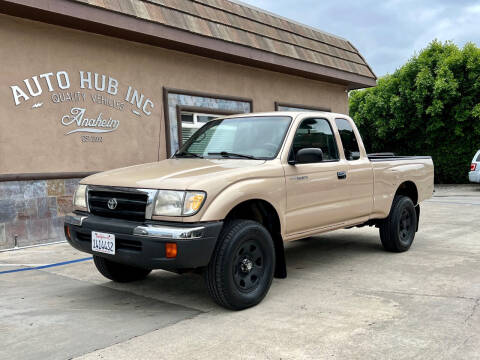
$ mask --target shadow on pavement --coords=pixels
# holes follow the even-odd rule
[[[126,292],[73,279],[43,271],[29,271],[0,276],[0,286],[2,293],[0,300],[0,334],[0,359],[48,359],[71,358],[114,344],[197,315],[200,311]]]

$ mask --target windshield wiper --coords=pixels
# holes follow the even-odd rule
[[[186,151],[182,151],[175,154],[175,157],[190,157],[203,158],[202,156],[191,152]]]
[[[257,159],[256,157],[249,155],[236,153],[223,151],[221,152],[209,152],[208,155],[220,155],[223,157],[237,157],[251,159]]]

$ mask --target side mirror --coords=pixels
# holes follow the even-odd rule
[[[301,149],[297,152],[294,160],[289,161],[289,164],[293,165],[298,164],[311,163],[315,163],[323,161],[323,151],[319,148],[304,148],[302,149]]]

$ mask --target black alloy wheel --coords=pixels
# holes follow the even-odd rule
[[[394,198],[390,212],[388,217],[382,220],[379,227],[380,231],[380,236],[382,244],[387,251],[396,252],[403,252],[408,250],[411,246],[414,240],[417,228],[418,219],[414,204],[410,198],[402,195],[399,195]]]
[[[259,223],[251,220],[242,220],[238,219],[226,223],[220,235],[215,249],[209,264],[205,270],[206,285],[211,296],[219,305],[232,310],[241,310],[258,304],[266,295],[272,282],[275,268],[275,250],[272,238],[267,229]]]
[[[412,217],[408,208],[404,208],[401,214],[399,224],[399,239],[403,244],[407,245],[411,242],[412,236],[413,235],[414,235],[415,230],[412,225],[413,221],[413,217]]]
[[[237,250],[237,254],[233,263],[233,276],[235,283],[240,291],[244,291],[248,292],[258,286],[264,274],[264,253],[262,249],[262,244],[256,239],[250,239],[241,244]]]

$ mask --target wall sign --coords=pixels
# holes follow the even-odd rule
[[[122,87],[117,79],[110,76],[88,71],[79,71],[78,83],[73,83],[73,76],[66,71],[59,71],[40,74],[24,80],[22,84],[10,85],[15,106],[30,106],[34,110],[41,109],[46,101],[56,104],[68,104],[70,109],[66,114],[64,110],[59,114],[59,123],[67,128],[65,135],[76,133],[107,133],[112,132],[119,128],[121,122],[116,116],[112,114],[112,110],[125,113],[129,112],[137,117],[150,116],[155,106],[152,100],[134,87],[130,85]],[[106,109],[99,112],[89,111],[89,105],[103,105]],[[102,141],[101,138],[82,136],[82,142],[93,141]]]

